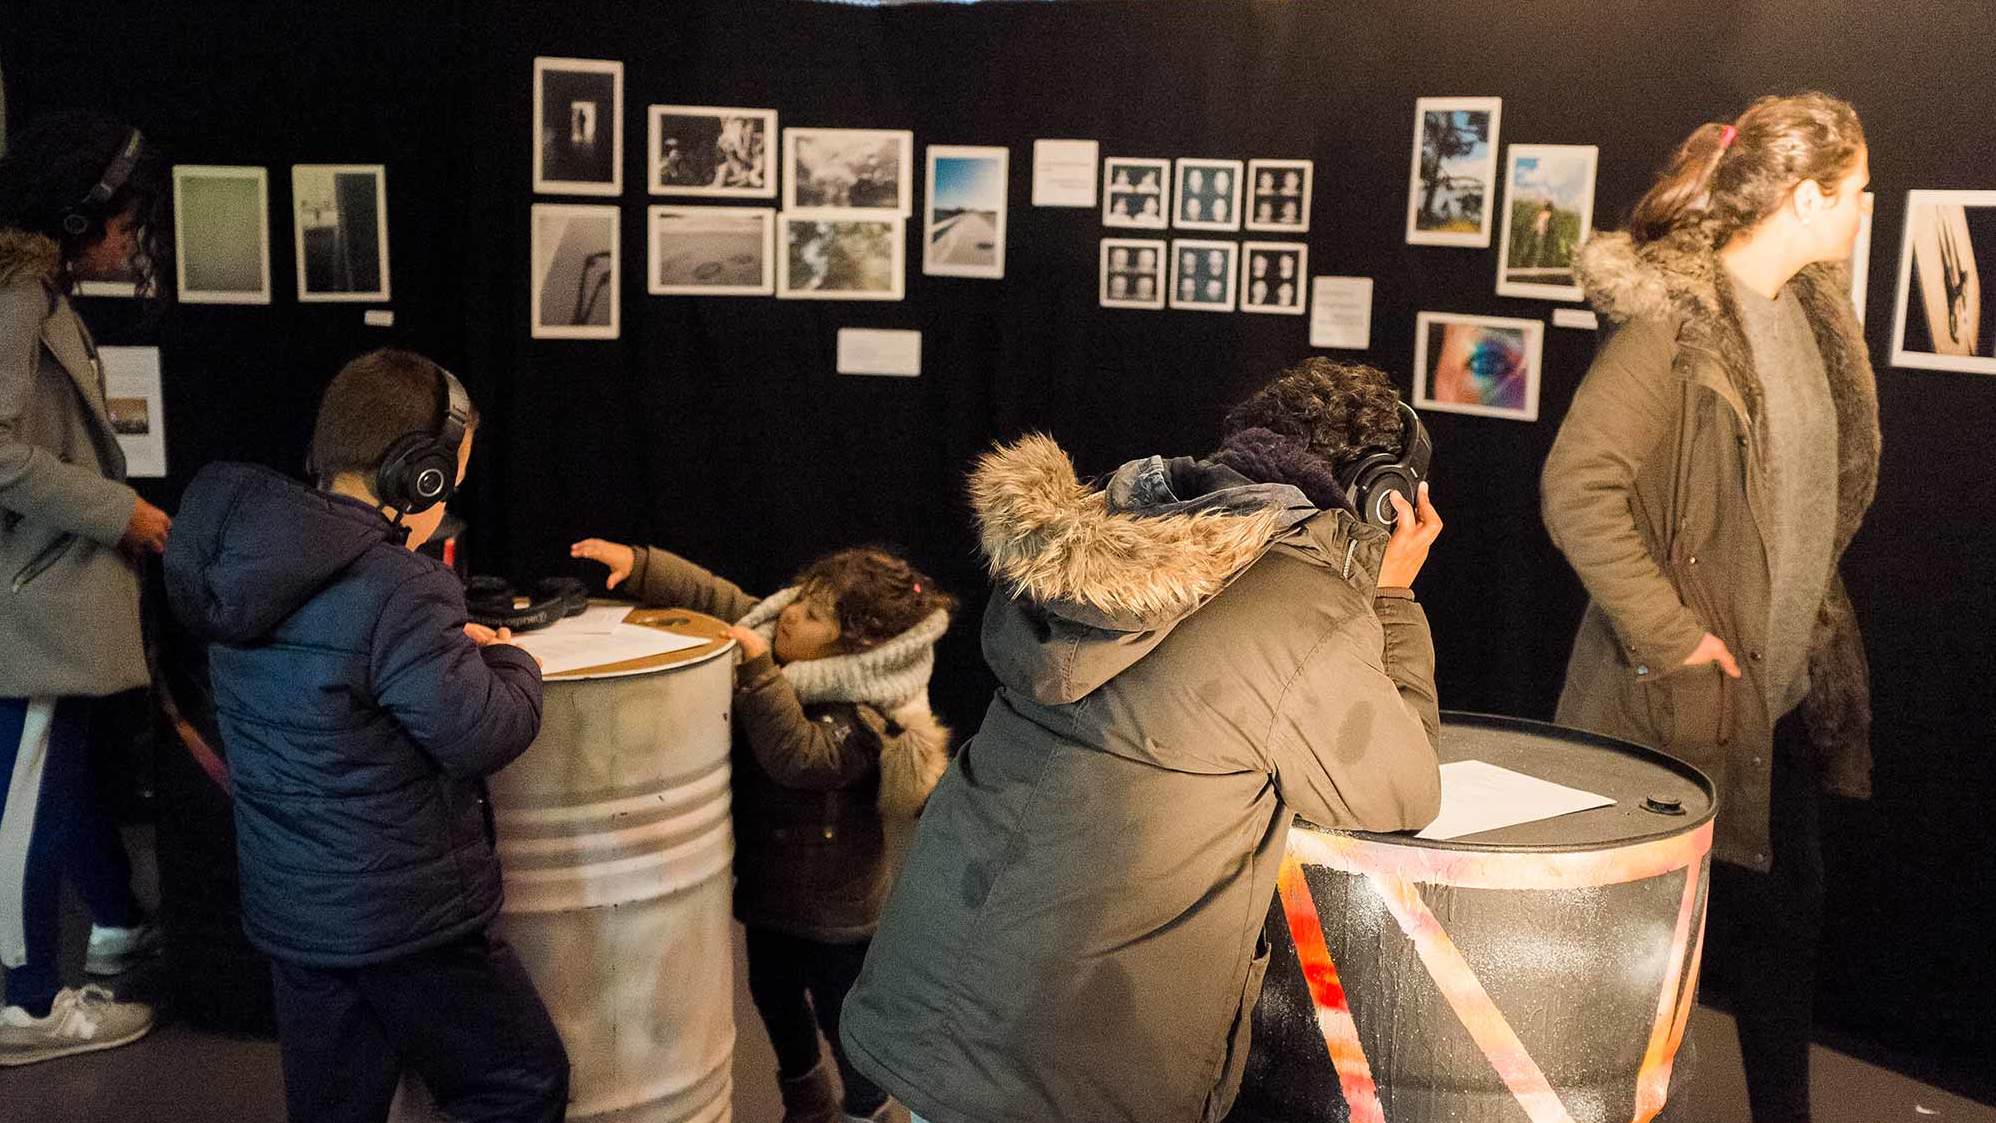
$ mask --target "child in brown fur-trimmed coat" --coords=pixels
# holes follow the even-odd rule
[[[864,959],[891,881],[889,832],[918,813],[947,764],[948,731],[930,712],[927,693],[935,643],[947,629],[954,600],[898,556],[871,548],[842,550],[814,562],[787,588],[760,602],[721,577],[667,551],[587,539],[572,546],[571,554],[609,566],[608,587],[625,589],[646,605],[690,608],[731,621],[743,657],[736,671],[733,812],[737,840],[735,914],[747,928],[750,989],[777,1053],[787,1123],[879,1118],[888,1095],[850,1067],[839,1043],[839,1012]],[[845,1091],[841,1097],[820,1055],[818,1028],[830,1042]]]

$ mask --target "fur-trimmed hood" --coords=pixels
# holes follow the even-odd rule
[[[58,244],[48,237],[14,228],[0,227],[0,286],[10,285],[26,278],[45,284],[53,282],[61,267],[61,256]]]

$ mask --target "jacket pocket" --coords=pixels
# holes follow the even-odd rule
[[[1253,1015],[1271,957],[1272,947],[1265,935],[1258,934],[1255,953],[1249,964],[1228,1043],[1228,1048],[1220,1070],[1220,1081],[1210,1095],[1204,1118],[1206,1123],[1217,1123],[1230,1112],[1243,1079],[1251,1044]]]
[[[1702,767],[1729,743],[1733,731],[1737,684],[1715,663],[1699,667],[1687,667],[1648,683],[1645,690],[1652,726],[1657,730],[1663,749]]]

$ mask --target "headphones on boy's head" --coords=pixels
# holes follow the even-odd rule
[[[106,167],[98,181],[80,201],[64,210],[61,219],[61,227],[64,233],[72,237],[81,237],[89,231],[93,223],[107,216],[103,213],[107,205],[130,177],[139,160],[144,147],[143,136],[138,129],[132,128],[118,153]]]
[[[1402,400],[1396,404],[1403,417],[1402,447],[1394,453],[1372,453],[1358,459],[1339,472],[1338,479],[1357,512],[1368,524],[1390,532],[1398,521],[1389,496],[1397,491],[1411,504],[1418,503],[1418,484],[1428,480],[1433,451],[1432,440],[1416,412]]]
[[[466,601],[469,618],[475,623],[494,629],[503,627],[517,633],[547,626],[567,616],[581,614],[588,606],[587,588],[580,580],[568,577],[548,578],[535,583],[529,596],[521,597],[505,579],[491,576],[474,576],[467,582]]]
[[[375,493],[381,502],[404,515],[418,514],[453,498],[457,484],[459,450],[470,424],[470,401],[459,380],[441,365],[436,365],[444,389],[445,407],[442,423],[436,432],[416,432],[403,435],[390,444],[376,473]]]

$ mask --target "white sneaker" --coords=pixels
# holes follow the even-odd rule
[[[128,970],[140,959],[157,951],[161,940],[161,933],[156,922],[150,919],[130,928],[92,926],[85,966],[85,973],[95,976],[115,976]]]
[[[23,1065],[127,1044],[145,1035],[153,1027],[154,1013],[149,1005],[117,1001],[109,991],[93,984],[78,989],[66,988],[58,993],[47,1018],[34,1018],[19,1006],[0,1007],[0,1066]]]

